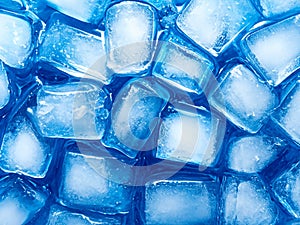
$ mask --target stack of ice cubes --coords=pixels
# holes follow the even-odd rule
[[[0,0],[0,225],[45,224],[100,225],[123,224],[130,225],[229,224],[233,225],[300,224],[300,20],[300,2],[296,0],[162,0],[59,0]]]

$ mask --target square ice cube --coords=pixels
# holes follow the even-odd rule
[[[192,0],[180,14],[177,19],[177,26],[183,33],[197,44],[209,51],[212,54],[216,56],[234,39],[236,35],[246,28],[252,25],[257,21],[259,16],[255,9],[252,5],[250,1],[246,0],[241,1],[237,0]]]
[[[104,145],[111,148],[115,148],[131,158],[135,158],[139,151],[143,151],[152,150],[155,146],[155,144],[148,144],[154,130],[158,123],[158,118],[162,110],[165,106],[169,98],[169,95],[157,81],[154,77],[142,78],[132,80],[125,84],[116,97],[113,103],[110,117],[111,121],[110,127],[106,131],[103,141]]]
[[[0,62],[0,109],[1,109],[7,105],[10,99],[10,89],[9,85],[8,76],[6,71],[2,62]]]
[[[39,91],[37,95],[37,105],[33,110],[34,120],[43,136],[53,138],[60,138],[95,139],[99,140],[103,135],[106,124],[106,119],[108,116],[108,111],[105,104],[109,97],[100,87],[91,83],[83,82],[69,82],[71,83],[52,85],[44,85]]]
[[[300,217],[300,161],[292,166],[276,179],[274,181],[272,184],[272,189],[274,190],[275,194],[283,206],[288,210],[290,214],[299,219]]]
[[[216,162],[217,157],[219,154],[219,149],[222,143],[223,138],[222,135],[222,130],[225,126],[219,118],[215,117],[209,112],[203,109],[193,108],[193,110],[187,111],[176,109],[171,110],[172,112],[162,120],[159,131],[158,143],[155,157],[162,159],[199,164],[205,166],[213,166]]]
[[[1,197],[0,202],[0,218],[1,224],[6,225],[16,225],[27,224],[34,216],[45,204],[46,200],[49,194],[43,190],[39,188],[33,183],[29,181],[24,181],[23,179],[12,176],[7,176],[0,179],[0,193]]]
[[[76,21],[71,20],[61,16],[57,13],[55,13],[48,22],[45,33],[43,35],[43,41],[39,48],[39,61],[47,63],[55,67],[76,77],[97,79],[104,83],[108,83],[108,79],[105,66],[106,62],[105,49],[104,51],[102,32],[98,31],[99,35],[94,34],[77,27],[76,26]]]
[[[16,116],[13,120],[9,122],[8,126],[5,132],[0,150],[0,167],[3,171],[24,174],[24,175],[36,178],[41,178],[45,177],[52,159],[52,151],[49,142],[37,134],[32,125],[26,117],[22,116]]]
[[[229,177],[225,177],[222,183],[223,187],[222,188],[223,192],[222,197],[221,213],[222,217],[222,224],[232,224],[263,225],[268,224],[272,225],[277,224],[278,211],[276,205],[272,200],[269,194],[263,185],[260,179],[254,177],[249,180],[240,180],[237,178]]]
[[[106,50],[108,57],[107,66],[115,72],[122,74],[130,73],[133,74],[142,72],[149,68],[153,53],[154,44],[154,40],[156,36],[156,19],[155,12],[151,6],[143,3],[130,1],[124,1],[114,5],[107,10],[105,24]]]
[[[263,122],[270,114],[276,106],[277,102],[276,96],[270,87],[265,83],[259,80],[255,73],[241,63],[237,65],[233,66],[226,70],[221,75],[221,82],[218,89],[208,98],[212,106],[221,112],[233,123],[239,127],[251,133],[255,133],[263,126]]]
[[[218,183],[214,180],[203,181],[191,180],[162,180],[146,184],[145,205],[146,225],[167,224],[178,225],[187,224],[191,225],[196,224],[214,224],[217,220],[217,203]]]
[[[46,0],[46,4],[51,7],[62,13],[63,13],[69,16],[88,23],[98,24],[104,16],[105,11],[106,7],[106,1],[104,0],[76,0],[76,4],[74,4],[74,1],[70,0]]]
[[[87,210],[101,212],[105,214],[128,213],[130,209],[132,200],[132,188],[125,183],[128,182],[132,179],[132,172],[130,168],[123,165],[116,166],[115,159],[98,157],[71,152],[67,152],[63,163],[62,174],[59,190],[59,198],[61,203],[70,207],[79,209],[83,208]]]
[[[300,2],[297,0],[284,0],[286,1],[278,0],[259,0],[258,2],[257,0],[258,7],[264,16],[268,18],[271,17],[285,16],[290,15],[296,12],[300,12]]]
[[[300,68],[300,47],[298,41],[300,37],[300,32],[299,25],[300,27],[299,15],[298,15],[276,23],[258,28],[254,31],[248,34],[244,39],[242,43],[242,49],[245,55],[261,75],[272,85],[277,86],[295,71]]]
[[[203,53],[193,48],[186,42],[174,34],[170,34],[164,33],[160,39],[159,44],[158,52],[155,60],[155,64],[153,68],[152,73],[156,76],[161,78],[165,81],[181,89],[189,92],[193,92],[199,94],[204,90],[209,80],[213,75],[214,65],[212,61]]]
[[[297,143],[300,144],[300,120],[299,116],[300,110],[299,106],[300,96],[300,81],[297,81],[291,89],[287,88],[288,89],[286,98],[283,100],[280,106],[276,112],[272,115],[273,120]]]

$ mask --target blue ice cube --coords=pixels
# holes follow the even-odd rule
[[[134,159],[140,150],[141,151],[151,150],[156,146],[146,146],[157,124],[160,113],[165,106],[169,98],[169,94],[157,83],[156,78],[141,78],[129,81],[120,91],[113,103],[111,114],[111,124],[103,139],[103,143],[108,147],[117,149],[129,157]]]
[[[59,190],[59,198],[61,203],[70,207],[75,208],[101,212],[105,214],[128,213],[131,207],[132,197],[132,187],[126,185],[132,178],[132,172],[130,168],[122,164],[118,167],[116,163],[114,163],[117,159],[98,157],[71,152],[67,152],[63,163],[62,174]]]
[[[73,1],[67,0],[46,0],[46,4],[51,7],[64,14],[87,23],[98,24],[104,16],[107,1],[103,0],[77,0],[75,5]]]
[[[300,15],[292,17],[285,20],[273,24],[258,28],[254,31],[247,35],[242,43],[242,49],[245,55],[261,75],[272,85],[277,86],[300,67],[300,47],[298,43],[300,37],[299,22]]]
[[[0,7],[2,7],[6,9],[12,10],[16,10],[25,9],[26,5],[26,4],[25,0],[1,0],[0,3]]]
[[[107,10],[106,15],[105,29],[106,41],[106,50],[108,55],[107,66],[115,72],[120,74],[131,73],[139,73],[145,71],[150,65],[152,59],[154,46],[154,40],[156,36],[156,20],[155,12],[150,5],[138,2],[129,1],[125,1],[114,5]]]
[[[104,50],[102,33],[98,31],[99,35],[96,35],[87,31],[75,27],[76,21],[71,20],[61,16],[56,12],[47,23],[46,32],[45,31],[43,41],[39,48],[39,60],[56,67],[61,70],[78,77],[83,78],[87,77],[99,80],[105,83],[108,81],[105,64],[106,64],[105,50]]]
[[[43,206],[44,206],[48,196],[47,192],[30,181],[26,181],[23,179],[13,176],[7,176],[0,179],[0,218],[1,224],[6,225],[17,225],[26,224],[34,217],[36,213],[40,211]]]
[[[300,218],[300,162],[296,162],[298,163],[292,165],[292,166],[276,179],[274,181],[272,184],[272,189],[274,190],[275,194],[283,206],[288,210],[290,214],[297,218]]]
[[[277,99],[275,94],[271,88],[264,82],[259,79],[254,72],[242,64],[237,64],[224,71],[221,75],[221,82],[219,88],[211,95],[209,100],[212,106],[221,112],[233,123],[239,127],[251,133],[256,133],[263,125],[264,120],[269,116],[277,105]]]
[[[0,60],[0,109],[1,109],[7,105],[10,99],[10,89],[9,85],[8,76],[6,71],[2,62]]]
[[[164,224],[180,225],[183,224],[214,224],[217,219],[218,189],[219,188],[217,180],[210,180],[161,180],[146,184],[145,205],[146,225]]]
[[[1,29],[0,38],[0,59],[6,64],[11,67],[21,69],[25,68],[36,44],[39,35],[39,31],[42,27],[41,23],[38,20],[33,14],[29,13],[25,13],[21,15],[11,12],[0,10],[0,25]]]
[[[40,131],[44,137],[57,138],[95,139],[99,140],[102,136],[106,125],[106,119],[108,116],[108,110],[106,107],[106,102],[109,98],[107,94],[98,86],[91,83],[83,82],[70,82],[70,83],[55,85],[44,85],[39,91],[37,95],[37,106],[31,110],[33,114],[34,120]]]
[[[231,140],[227,150],[228,152],[228,160],[227,165],[229,169],[239,172],[250,173],[256,173],[260,172],[268,165],[277,158],[282,151],[282,146],[284,146],[284,142],[279,138],[271,137],[264,134],[258,134],[254,135],[246,135],[235,137]]]
[[[284,1],[278,0],[259,0],[257,1],[258,7],[264,16],[268,18],[272,17],[273,18],[280,16],[284,16],[286,17],[288,15],[295,14],[295,12],[300,12],[300,2],[297,0],[288,0]]]
[[[273,119],[293,140],[299,144],[300,144],[300,119],[299,115],[300,111],[299,105],[300,97],[300,81],[297,81],[291,89],[287,88],[286,92],[288,93],[286,97],[282,102],[280,106],[276,112],[272,115]]]
[[[89,217],[81,213],[75,212],[73,212],[67,209],[56,205],[51,207],[49,218],[47,225],[99,225],[121,225],[121,221],[117,216],[111,217],[101,216],[98,218]]]
[[[36,178],[41,178],[45,177],[49,167],[52,157],[52,151],[50,145],[50,143],[43,138],[38,135],[34,129],[30,121],[24,116],[17,116],[11,121],[10,121],[3,138],[2,144],[0,150],[0,168],[6,172],[10,172],[24,174],[24,175]]]
[[[225,177],[222,183],[222,191],[223,189],[221,210],[222,216],[222,224],[235,224],[240,225],[244,224],[251,225],[260,225],[271,224],[269,225],[277,224],[278,210],[275,204],[272,200],[269,194],[259,178],[254,177],[248,180],[241,180],[237,178],[229,177]]]
[[[157,158],[183,162],[189,162],[202,165],[203,166],[213,166],[216,162],[217,157],[219,154],[219,149],[222,143],[224,133],[221,131],[225,129],[225,125],[221,119],[213,116],[212,114],[205,109],[197,108],[193,108],[189,112],[188,110],[176,109],[162,120],[160,127],[156,155]]]
[[[155,64],[152,72],[154,75],[163,79],[172,85],[176,86],[186,91],[200,94],[207,85],[208,81],[212,78],[213,75],[214,65],[205,54],[198,51],[194,48],[190,46],[187,42],[181,39],[180,37],[173,34],[164,33],[160,39],[159,43],[159,47],[157,55],[155,59]]]
[[[258,21],[258,14],[252,4],[247,0],[242,1],[236,0],[229,0],[225,1],[221,0],[192,0],[180,14],[176,21],[178,27],[183,33],[197,44],[204,48],[214,55],[218,55],[235,37],[238,34],[243,30]]]

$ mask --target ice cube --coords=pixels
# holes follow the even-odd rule
[[[20,178],[6,176],[0,180],[0,193],[1,197],[0,204],[0,218],[1,224],[6,225],[16,225],[27,224],[33,217],[44,205],[47,198],[48,194],[37,187],[33,183],[25,181]]]
[[[46,137],[57,138],[97,139],[97,140],[101,138],[103,134],[107,116],[108,118],[108,111],[105,104],[109,97],[101,88],[91,83],[83,82],[70,82],[70,83],[55,85],[44,85],[39,91],[37,95],[37,105],[35,109],[33,109],[34,119],[35,122],[38,126],[42,135]]]
[[[49,6],[55,9],[60,12],[65,14],[69,16],[88,23],[98,24],[100,22],[104,15],[106,7],[106,1],[104,0],[77,0],[75,5],[73,0],[46,0],[48,6]]]
[[[105,29],[106,41],[106,49],[108,56],[107,66],[115,72],[121,74],[130,73],[135,74],[146,70],[150,65],[152,59],[154,44],[156,33],[155,11],[148,5],[143,3],[130,1],[125,1],[114,5],[107,10],[106,15]]]
[[[300,81],[297,81],[293,88],[289,90],[289,94],[287,96],[281,104],[277,111],[272,115],[273,119],[293,140],[299,144],[300,144],[300,120],[299,115],[300,111],[299,104],[298,104],[300,100]]]
[[[157,82],[155,78],[140,78],[138,79],[132,80],[126,84],[120,91],[114,101],[111,112],[111,124],[102,141],[108,147],[117,149],[129,157],[132,158],[136,157],[139,151],[144,151],[153,149],[156,146],[146,146],[157,124],[160,113],[165,106],[169,98],[169,94]]]
[[[280,145],[284,142],[278,138],[272,138],[266,135],[259,134],[255,135],[249,135],[238,137],[233,138],[228,149],[228,168],[239,172],[250,173],[256,173],[262,171],[266,166],[277,158],[280,152]]]
[[[225,48],[228,43],[234,39],[236,35],[246,28],[254,24],[258,18],[258,14],[250,2],[246,0],[242,1],[236,0],[229,0],[225,1],[221,0],[192,0],[180,14],[177,19],[177,25],[180,30],[197,44],[209,51],[211,54],[216,55]]]
[[[251,63],[270,84],[277,86],[300,67],[300,47],[298,44],[298,40],[300,37],[299,20],[300,16],[298,15],[276,23],[258,29],[247,35],[242,43],[242,48],[244,53]]]
[[[294,164],[286,171],[280,176],[277,179],[276,178],[272,184],[272,189],[274,190],[275,194],[281,203],[290,213],[292,215],[297,218],[300,218],[300,162]]]
[[[0,7],[2,7],[6,9],[12,10],[16,10],[25,9],[26,6],[25,1],[21,0],[9,0],[3,1],[5,0],[1,1],[0,2]]]
[[[102,216],[98,218],[89,217],[81,213],[75,212],[70,211],[59,206],[52,206],[49,218],[47,225],[109,225],[113,224],[115,225],[119,224],[121,225],[121,221],[119,220],[117,216],[111,217]]]
[[[275,204],[270,197],[269,193],[267,191],[263,186],[261,182],[258,178],[252,178],[249,180],[240,180],[236,178],[226,177],[223,183],[223,197],[222,195],[223,207],[222,212],[223,220],[222,224],[234,224],[238,225],[240,224],[255,225],[276,224],[278,213],[278,211]]]
[[[52,151],[48,142],[43,138],[38,135],[34,130],[32,125],[26,117],[22,116],[18,116],[8,123],[8,127],[4,135],[0,151],[0,168],[6,172],[10,172],[24,174],[24,175],[36,178],[41,178],[45,177],[49,167],[52,157]]]
[[[0,25],[1,29],[0,34],[0,59],[6,64],[12,67],[17,68],[24,68],[27,60],[31,53],[33,49],[34,38],[34,34],[35,30],[33,30],[31,19],[17,14],[6,11],[0,10]]]
[[[203,89],[205,88],[209,80],[213,75],[214,64],[208,58],[205,54],[195,50],[195,48],[192,48],[189,44],[173,34],[163,34],[163,38],[160,38],[158,53],[157,57],[155,59],[155,64],[152,73],[156,76],[161,78],[168,82],[172,85],[176,86],[186,91],[201,94]]]
[[[209,99],[211,105],[221,112],[232,122],[239,127],[251,133],[255,133],[263,126],[263,122],[270,114],[276,106],[277,102],[276,96],[270,87],[266,84],[258,79],[258,77],[249,69],[245,65],[237,64],[226,71],[225,70],[221,76],[221,82],[219,88]]]
[[[268,18],[271,17],[281,16],[285,16],[290,15],[296,12],[300,12],[300,2],[297,0],[288,0],[284,1],[278,0],[259,0],[258,3],[258,9],[259,7],[261,11],[264,16]]]
[[[106,62],[105,57],[105,52],[102,37],[74,27],[74,21],[68,23],[66,19],[58,14],[54,14],[51,19],[47,24],[47,28],[44,34],[44,38],[39,50],[39,60],[52,65],[63,71],[75,76],[82,78],[93,78],[101,81],[106,84],[108,80],[106,76],[105,65]]]
[[[222,130],[225,126],[220,119],[212,116],[211,113],[203,109],[194,108],[194,109],[190,111],[178,110],[178,112],[174,111],[164,118],[161,124],[159,132],[158,142],[157,146],[156,157],[162,159],[166,159],[176,161],[196,163],[205,166],[212,166],[216,163],[216,159],[219,154],[219,147],[221,146],[223,138],[222,135]]]
[[[0,62],[0,109],[7,105],[10,99],[10,91],[8,77],[5,69],[2,62]]]
[[[148,225],[163,224],[170,224],[174,225],[185,224],[214,224],[217,219],[217,201],[218,183],[215,181],[203,181],[171,180],[162,180],[146,184],[145,206],[146,224]]]
[[[70,207],[100,212],[105,214],[128,213],[130,209],[132,188],[123,182],[128,182],[132,175],[130,169],[126,168],[114,168],[115,164],[112,161],[117,159],[96,157],[72,152],[68,152],[65,157],[63,164],[61,181],[59,191],[59,196],[61,203]]]

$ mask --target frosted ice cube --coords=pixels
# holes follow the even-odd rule
[[[195,49],[189,48],[187,43],[182,40],[174,35],[168,35],[159,42],[160,45],[153,70],[153,74],[163,79],[171,84],[176,86],[183,90],[200,94],[207,84],[209,80],[213,75],[212,74],[214,67],[213,63],[201,52],[196,52]]]
[[[224,203],[222,212],[223,216],[223,224],[232,224],[243,225],[241,224],[255,225],[276,224],[278,213],[275,203],[273,202],[265,188],[263,186],[260,180],[253,178],[248,181],[237,180],[236,178],[226,178],[223,184],[224,191],[223,194],[223,199]]]
[[[7,172],[20,173],[29,176],[37,178],[42,178],[46,175],[50,163],[52,158],[51,154],[52,152],[48,142],[38,135],[36,133],[33,128],[31,124],[26,117],[18,116],[12,120],[14,121],[10,121],[7,129],[4,135],[0,151],[0,168]]]
[[[85,77],[97,79],[105,83],[107,82],[105,67],[106,60],[105,59],[105,52],[102,37],[87,32],[71,26],[63,21],[64,18],[54,14],[47,26],[43,41],[39,49],[39,60],[50,64],[70,74],[81,78]]]
[[[10,92],[9,83],[6,71],[4,67],[2,62],[0,62],[0,109],[7,105],[10,99]]]
[[[284,16],[300,11],[300,2],[297,0],[288,0],[284,1],[278,0],[260,0],[259,3],[259,8],[261,9],[262,13],[265,17],[272,17],[285,15]]]
[[[73,0],[46,0],[48,6],[49,6],[55,9],[60,12],[65,14],[69,16],[85,22],[96,24],[98,24],[102,18],[103,18],[106,7],[106,1],[104,0],[77,0],[75,5]]]
[[[16,225],[27,224],[33,217],[44,205],[47,198],[47,193],[40,190],[31,183],[25,181],[19,178],[9,177],[5,177],[0,180],[0,191],[1,195],[0,206],[0,218],[1,224],[6,225]]]
[[[269,163],[275,160],[280,152],[279,148],[282,142],[280,139],[274,139],[268,136],[258,134],[260,135],[247,136],[237,137],[232,140],[230,145],[228,149],[228,168],[240,172],[251,173],[255,173],[259,172],[265,168]]]
[[[219,88],[209,99],[212,106],[223,113],[232,122],[239,127],[251,133],[256,133],[262,126],[264,121],[274,109],[276,107],[277,101],[276,96],[267,84],[259,80],[257,76],[249,69],[245,66],[241,64],[232,67],[221,75],[222,79]]]
[[[82,208],[107,214],[122,213],[128,213],[131,202],[131,187],[122,184],[122,180],[129,182],[125,179],[131,179],[131,171],[125,168],[111,168],[116,165],[113,163],[113,159],[90,156],[71,152],[68,152],[63,163],[61,184],[59,190],[59,198],[64,205],[75,208]],[[112,169],[114,172],[118,171],[118,174],[111,174]],[[113,176],[117,178],[112,178]]]
[[[115,72],[124,74],[127,73],[138,73],[146,70],[150,66],[150,62],[152,59],[154,44],[154,39],[156,35],[156,27],[155,12],[149,5],[137,2],[129,1],[125,1],[114,5],[106,11],[106,22],[105,24],[106,28],[105,32],[106,38],[106,50],[108,55],[107,66]]]
[[[222,142],[221,131],[224,124],[217,118],[212,117],[209,112],[195,108],[192,112],[180,110],[170,114],[165,119],[164,117],[160,127],[156,155],[157,158],[186,162],[190,162],[206,166],[213,166],[219,153],[219,148]]]
[[[0,34],[0,59],[6,64],[12,67],[19,68],[23,68],[28,58],[32,51],[33,35],[33,30],[29,21],[15,14],[11,13],[4,13],[4,11],[0,11],[0,25],[1,29]]]
[[[147,225],[164,224],[171,224],[175,225],[184,224],[213,224],[217,219],[217,200],[216,196],[218,191],[218,187],[216,181],[193,181],[171,180],[166,180],[147,184],[146,187],[145,206],[146,222]]]
[[[299,116],[300,110],[299,106],[300,96],[300,81],[298,81],[290,91],[286,98],[284,100],[281,104],[279,109],[272,115],[273,119],[293,140],[299,144],[300,144],[300,120]]]
[[[259,29],[247,35],[242,45],[244,53],[253,65],[269,83],[275,86],[279,85],[284,80],[300,67],[300,48],[298,41],[300,37],[299,20],[300,16],[299,15]]]
[[[111,114],[111,126],[107,131],[103,139],[103,143],[107,146],[119,150],[129,157],[132,158],[136,157],[139,149],[144,151],[153,149],[156,146],[146,146],[157,124],[160,113],[165,106],[168,99],[169,99],[169,95],[155,79],[151,78],[140,78],[138,79],[132,80],[125,85],[120,91],[113,104]]]
[[[274,191],[279,200],[282,204],[291,214],[292,215],[297,218],[300,218],[300,162],[296,163],[291,168],[286,171],[272,183],[272,188]]]
[[[229,0],[225,1],[221,0],[191,0],[187,7],[182,11],[177,19],[177,25],[180,30],[197,44],[208,50],[211,54],[216,55],[223,50],[228,43],[233,40],[236,35],[244,29],[255,23],[258,18],[258,14],[249,1]]]
[[[33,111],[35,122],[38,126],[42,135],[46,137],[57,138],[98,139],[102,138],[105,126],[105,121],[108,115],[108,111],[105,107],[105,103],[108,98],[107,94],[99,87],[91,83],[81,82],[71,82],[66,84],[54,85],[44,85],[39,91],[37,95],[37,106]]]

